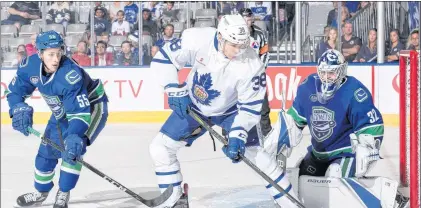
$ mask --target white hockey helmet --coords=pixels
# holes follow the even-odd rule
[[[249,45],[249,40],[250,32],[246,23],[244,19],[241,15],[237,14],[238,15],[225,15],[220,19],[217,30],[220,35],[221,35],[223,40],[227,41],[233,44],[235,44],[247,46]]]

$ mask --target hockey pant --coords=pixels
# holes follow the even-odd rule
[[[40,192],[49,192],[53,187],[53,180],[55,173],[55,168],[58,162],[58,159],[61,158],[61,152],[47,144],[41,142],[38,152],[35,159],[34,187]],[[108,114],[107,102],[100,102],[91,106],[91,123],[85,135],[90,139],[90,144],[92,144],[95,139],[105,126]],[[62,161],[60,170],[59,187],[62,192],[67,192],[74,188],[79,178],[80,173],[82,166],[80,162],[75,165],[71,165],[63,161]],[[63,148],[63,142],[60,138],[58,130],[57,121],[52,114],[43,135]],[[66,134],[66,128],[61,125],[62,138],[64,141]],[[86,147],[84,147],[82,155],[86,153]]]
[[[163,126],[158,134],[153,140],[150,145],[150,153],[154,163],[156,175],[158,179],[158,185],[162,193],[171,183],[174,187],[174,193],[172,197],[169,201],[173,201],[169,205],[175,203],[182,194],[181,187],[183,178],[180,169],[180,164],[176,156],[179,149],[185,146],[191,146],[194,141],[206,132],[194,119],[189,116],[185,119],[181,119],[173,112]],[[273,158],[259,147],[259,141],[255,127],[248,132],[248,136],[246,144],[246,155],[261,169],[289,193],[295,196],[291,186],[286,175],[278,165],[274,157]],[[229,115],[210,117],[202,117],[203,120],[221,127],[229,132],[231,126],[237,113],[235,112]],[[266,188],[271,192],[272,196],[277,202],[284,201],[291,202],[281,193],[271,186],[269,183],[265,182]]]
[[[315,156],[312,150],[311,146],[307,149],[309,150],[304,158],[301,162],[299,166],[300,170],[298,175],[322,176],[326,176],[342,178],[349,178],[355,176],[355,168],[356,162],[354,156],[345,156],[341,157],[339,155],[333,159],[320,159]]]

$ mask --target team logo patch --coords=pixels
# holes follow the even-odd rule
[[[352,41],[348,42],[352,45],[354,44],[354,41]]]
[[[321,106],[314,106],[312,109],[312,114],[310,118],[311,126],[310,130],[313,137],[316,141],[321,142],[327,139],[332,135],[333,131],[333,129],[336,125],[335,119],[335,115],[334,111],[333,111]]]
[[[210,74],[210,73],[203,74],[199,76],[197,71],[196,71],[193,78],[193,84],[191,90],[193,94],[193,96],[198,103],[205,105],[210,106],[211,101],[220,95],[220,91],[212,89],[210,88],[213,86],[212,82],[212,78]]]
[[[258,49],[259,47],[259,43],[257,42],[252,42],[251,47],[254,49]]]
[[[317,102],[317,95],[313,94],[310,95],[310,100],[313,102]]]
[[[71,84],[73,85],[74,84],[78,82],[82,78],[81,75],[80,75],[74,70],[72,70],[65,75],[65,79]]]
[[[361,103],[362,102],[368,98],[368,96],[366,92],[361,88],[358,89],[354,92],[354,96],[357,101]]]
[[[31,77],[30,78],[30,82],[35,85],[39,82],[39,78],[37,76],[33,76]]]
[[[62,101],[60,100],[58,96],[51,96],[43,94],[41,94],[53,113],[54,117],[55,115],[56,119],[58,119],[62,118],[65,113],[64,110]]]

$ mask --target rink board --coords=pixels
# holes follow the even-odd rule
[[[167,98],[159,84],[159,78],[151,68],[117,67],[112,67],[100,68],[96,67],[94,68],[86,68],[92,78],[100,78],[103,82],[105,90],[110,100],[109,107],[109,123],[149,123],[153,122],[160,123],[164,122],[171,112],[168,107],[167,102]],[[399,102],[399,68],[397,64],[391,65],[359,65],[350,65],[348,68],[348,75],[358,78],[369,90],[372,93],[374,102],[382,114],[386,125],[389,126],[398,126]],[[282,95],[285,95],[286,108],[290,107],[296,94],[298,85],[309,75],[316,72],[315,65],[274,65],[268,67],[267,72],[268,97],[272,111],[271,116],[272,121],[276,121],[276,113],[282,105]],[[38,124],[45,124],[51,114],[49,109],[41,97],[40,92],[36,91],[26,101],[35,108],[34,122]],[[8,107],[6,98],[4,93],[10,81],[15,76],[16,70],[1,70],[1,124],[10,124],[11,121],[8,115]],[[179,72],[180,81],[184,80],[190,70],[191,69],[187,68]]]

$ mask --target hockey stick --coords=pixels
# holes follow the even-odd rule
[[[118,182],[100,171],[88,163],[84,161],[81,159],[77,159],[77,161],[81,163],[84,166],[93,172],[106,180],[110,183],[117,187],[119,189],[128,194],[145,205],[149,207],[156,207],[160,205],[170,198],[169,197],[172,195],[173,189],[173,185],[169,185],[169,187],[159,196],[155,198],[151,199],[145,199],[140,196],[132,191],[128,188]],[[38,137],[44,142],[49,145],[61,152],[65,150],[51,140],[45,137],[41,133],[30,127],[28,127],[29,132],[34,135]]]
[[[267,175],[262,171],[246,157],[244,155],[240,155],[241,159],[258,174],[262,177],[276,189],[280,192],[286,195],[287,198],[289,199],[299,207],[304,208],[304,205],[298,201],[298,200],[293,197],[280,186],[276,183]],[[208,131],[216,138],[225,145],[227,145],[228,141],[222,136],[213,129],[209,124],[202,120],[202,118],[195,112],[191,109],[188,109],[188,114],[202,126]]]

